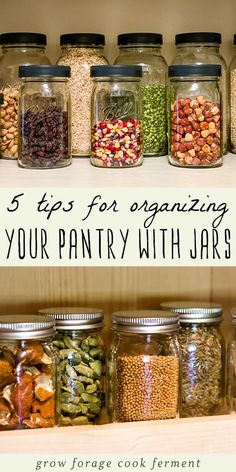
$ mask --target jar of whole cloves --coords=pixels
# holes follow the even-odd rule
[[[101,335],[101,331],[103,327],[103,314],[101,310],[92,308],[74,307],[55,307],[57,308],[40,309],[38,313],[47,315],[55,319],[57,332],[55,337],[53,343],[57,350],[60,358],[60,388],[59,397],[61,414],[59,421],[60,426],[93,424],[99,422],[101,417],[105,400],[104,378],[105,370],[104,350]]]
[[[52,343],[52,338],[55,334],[55,321],[45,316],[23,315],[4,315],[0,317],[0,430],[49,427],[55,426],[57,422],[57,403],[56,399],[57,377],[57,355]]]

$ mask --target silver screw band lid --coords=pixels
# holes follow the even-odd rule
[[[179,326],[178,322],[179,316],[171,313],[158,310],[134,310],[132,311],[122,311],[116,312],[112,314],[112,330],[119,332],[152,334],[159,333],[165,333],[177,331]]]
[[[46,316],[34,315],[0,315],[0,339],[6,339],[13,340],[20,339],[24,340],[33,339],[43,339],[48,338],[54,336],[56,332],[55,325],[55,321]]]
[[[199,323],[214,323],[222,321],[222,314],[223,310],[221,305],[213,303],[208,302],[188,301],[175,301],[173,302],[164,302],[159,305],[161,309],[170,311],[170,312],[178,314],[179,316],[180,323],[192,323],[190,322]]]
[[[56,324],[56,329],[59,330],[71,329],[74,330],[98,330],[103,328],[103,311],[100,309],[88,307],[55,307],[51,308],[47,308],[38,310],[38,313],[51,317],[55,320]]]

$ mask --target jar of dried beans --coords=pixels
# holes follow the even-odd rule
[[[129,33],[118,35],[119,54],[114,64],[134,64],[141,65],[143,73],[141,83],[141,91],[143,103],[143,156],[163,155],[167,153],[167,114],[166,93],[167,65],[166,61],[162,54],[161,49],[163,42],[163,38],[161,34],[153,33]]]
[[[178,316],[160,311],[144,310],[146,311],[129,311],[113,313],[112,317],[113,341],[108,356],[108,410],[111,422],[123,422],[175,418],[178,412],[179,372],[179,346],[177,337],[178,323]]]
[[[101,167],[113,168],[132,167],[141,165],[143,160],[142,150],[141,127],[141,116],[142,110],[140,90],[140,79],[142,75],[142,70],[141,66],[114,65],[112,66],[95,66],[91,67],[91,75],[94,79],[94,86],[92,96],[92,107],[91,154],[91,163],[96,166]]]
[[[173,65],[196,64],[220,64],[222,73],[220,79],[220,83],[222,94],[222,129],[223,153],[226,154],[228,150],[228,126],[229,120],[228,103],[229,99],[228,88],[227,65],[225,60],[221,54],[220,50],[221,40],[221,34],[213,32],[193,32],[189,33],[183,33],[175,35],[176,54],[172,62]]]
[[[224,400],[224,380],[225,358],[225,349],[224,340],[220,328],[220,324],[222,320],[222,309],[221,305],[212,303],[190,302],[167,302],[161,304],[161,309],[170,311],[174,314],[178,314],[180,319],[180,330],[178,336],[181,349],[182,359],[182,385],[180,415],[182,417],[188,417],[207,416],[221,414]]]
[[[231,415],[236,413],[236,306],[232,310],[232,323],[233,331],[231,339],[228,345],[227,354],[227,401],[228,411]]]
[[[73,156],[89,156],[91,149],[91,125],[90,121],[91,109],[92,80],[90,76],[90,67],[94,65],[104,65],[109,63],[104,55],[105,36],[101,34],[85,33],[73,33],[69,34],[65,34],[60,37],[60,42],[62,49],[61,57],[58,60],[58,64],[71,66],[71,77],[69,84],[72,101],[72,152]]]
[[[0,34],[0,44],[2,48],[2,55],[0,58],[0,89],[4,95],[4,103],[1,109],[1,123],[0,146],[0,153],[1,157],[9,159],[17,159],[18,153],[18,102],[20,81],[18,75],[18,70],[20,65],[39,64],[51,64],[45,53],[47,40],[46,35],[35,33],[19,32]]]
[[[236,154],[236,54],[235,54],[231,61],[229,68],[230,90],[230,149],[232,152]],[[235,46],[236,44],[236,33],[233,40],[234,44]]]
[[[221,66],[212,64],[204,65],[177,65],[169,66],[170,87],[169,94],[169,162],[174,165],[185,167],[215,167],[223,164],[222,141],[221,128],[222,124],[221,115],[221,94],[219,86],[219,78],[221,74]]]
[[[19,155],[18,159],[20,166],[28,168],[52,168],[68,166],[71,162],[71,139],[70,120],[71,102],[69,89],[67,83],[70,76],[70,68],[66,66],[20,66],[19,71],[19,75],[23,81],[20,89],[19,110]]]
[[[60,376],[61,382],[59,396],[61,413],[59,424],[60,426],[92,424],[98,422],[101,416],[105,402],[104,383],[105,366],[103,342],[101,336],[101,331],[103,327],[103,314],[101,310],[92,308],[73,307],[42,309],[38,312],[53,317],[56,321],[57,334],[54,339],[53,343],[57,350],[60,358]]]
[[[53,427],[57,422],[57,403],[56,398],[57,376],[57,355],[52,343],[52,338],[55,334],[55,321],[46,317],[30,315],[7,315],[5,316],[0,316],[0,430],[11,429],[28,428]]]

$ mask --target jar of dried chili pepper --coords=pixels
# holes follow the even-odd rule
[[[71,73],[69,66],[40,66],[19,66],[19,76],[22,80],[20,91],[19,108],[19,151],[18,162],[21,167],[30,168],[55,168],[68,166],[72,162],[71,147],[71,103],[70,92],[68,86],[68,79]]]
[[[143,161],[142,146],[142,131],[141,127],[142,111],[142,104],[140,86],[140,79],[142,76],[142,67],[138,65],[115,65],[111,66],[91,66],[91,77],[93,77],[94,83],[92,95],[91,138],[91,163],[96,166],[106,168],[113,168],[132,167],[141,165]]]
[[[30,315],[4,315],[0,317],[0,430],[49,427],[53,427],[57,422],[57,403],[56,399],[57,379],[57,370],[58,358],[52,343],[52,338],[55,334],[55,322],[50,317]]]

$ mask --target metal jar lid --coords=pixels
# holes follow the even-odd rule
[[[56,332],[55,325],[55,321],[46,316],[34,315],[0,315],[0,339],[5,340],[14,340],[43,339],[48,338],[54,336]]]
[[[221,305],[213,303],[208,302],[180,301],[175,301],[171,302],[164,302],[160,304],[160,308],[171,312],[179,315],[180,323],[214,323],[222,321],[222,314],[223,310]]]
[[[71,77],[71,70],[70,66],[54,65],[55,66],[47,65],[21,65],[23,66],[19,66],[19,74],[18,74],[20,78],[67,78]]]
[[[222,69],[220,64],[187,64],[181,65],[183,64],[179,65],[172,65],[168,67],[168,76],[171,77],[179,78],[181,77],[185,78],[198,77],[220,77],[222,73]]]
[[[162,45],[163,43],[163,38],[162,34],[156,33],[151,33],[140,32],[136,33],[127,33],[119,34],[117,38],[117,43],[119,46],[128,45],[135,45],[137,44],[148,45],[152,44],[157,45]]]
[[[0,43],[1,45],[10,44],[33,44],[41,46],[46,46],[47,42],[47,37],[46,35],[41,33],[23,32],[7,32],[9,33],[4,33],[0,35]]]
[[[216,32],[191,32],[187,33],[184,33],[176,34],[175,39],[175,45],[190,43],[200,44],[203,43],[213,43],[220,45],[222,40],[221,39],[221,34]]]
[[[47,308],[38,310],[38,313],[52,317],[56,322],[56,330],[63,330],[67,329],[72,330],[99,330],[103,328],[103,311],[99,309],[95,308],[87,307],[55,307],[51,308]]]
[[[60,45],[62,46],[66,45],[81,46],[104,46],[105,44],[105,37],[103,34],[91,33],[68,33],[60,36]]]
[[[179,326],[178,322],[179,316],[166,311],[154,310],[135,310],[133,311],[122,311],[116,312],[112,314],[112,328],[114,331],[131,333],[144,334],[167,333],[173,332],[177,331]]]
[[[231,318],[232,316],[231,320],[233,325],[236,326],[236,306],[232,308],[231,313]]]
[[[91,66],[90,71],[90,76],[96,78],[138,78],[142,77],[142,66],[138,65],[98,65],[96,66]]]

